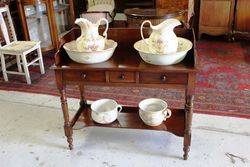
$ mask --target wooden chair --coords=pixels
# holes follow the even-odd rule
[[[115,16],[115,4],[114,0],[88,0],[88,3],[87,12],[108,12],[111,19],[113,20]]]
[[[0,7],[0,25],[5,41],[6,45],[2,46],[0,44],[0,49],[1,63],[3,75],[5,81],[8,81],[8,77],[7,74],[12,74],[25,75],[27,83],[27,84],[31,84],[31,81],[28,67],[31,65],[39,65],[40,67],[41,74],[45,73],[42,55],[40,44],[40,40],[39,42],[35,41],[17,41],[16,35],[11,17],[9,10],[8,5],[4,5],[6,6]],[[14,71],[7,71],[6,68],[5,59],[5,55],[15,55],[16,57],[18,72]],[[26,56],[33,51],[37,51],[38,55],[39,56],[30,62],[27,62]],[[9,24],[7,26],[4,19],[5,13]],[[10,36],[12,36],[13,40],[14,41],[10,41]],[[8,28],[10,29],[8,32]],[[39,61],[39,63],[35,62]],[[23,68],[22,70],[22,66],[23,64]],[[24,68],[24,73],[23,71]]]

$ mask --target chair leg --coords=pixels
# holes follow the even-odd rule
[[[20,59],[20,55],[16,55],[17,65],[19,73],[20,72],[22,72],[22,68]]]
[[[5,81],[8,81],[8,78],[6,70],[5,59],[3,54],[1,53],[0,52],[1,59],[1,63],[3,75]]]
[[[42,52],[41,53],[41,48],[40,46],[37,50],[39,59],[39,63],[41,74],[44,74],[45,72],[43,61]]]
[[[26,55],[21,55],[22,63],[23,61],[23,66],[24,70],[27,83],[27,84],[31,84],[31,81],[29,72],[26,58]]]

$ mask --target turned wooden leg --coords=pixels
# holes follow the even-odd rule
[[[185,161],[186,160],[188,159],[188,154],[190,150],[191,138],[191,128],[192,122],[193,106],[193,100],[194,96],[193,95],[189,95],[186,97],[185,112],[185,121],[186,119],[185,126],[184,141],[184,145],[183,149],[184,153],[183,157]]]
[[[73,148],[73,139],[72,137],[73,131],[69,118],[69,116],[68,107],[66,94],[64,86],[63,88],[59,89],[61,96],[61,105],[63,113],[64,119],[64,127],[65,135],[67,138],[67,139],[69,146],[70,150],[74,149]]]
[[[73,118],[71,122],[71,125],[74,130],[78,130],[83,128],[85,127],[84,124],[80,123],[82,122],[77,122],[81,116],[82,112],[86,109],[87,105],[86,98],[85,100],[84,93],[84,85],[82,84],[79,85],[80,95],[80,107]]]
[[[80,105],[83,105],[84,103],[87,104],[87,102],[84,96],[84,85],[82,84],[79,85],[80,95]]]

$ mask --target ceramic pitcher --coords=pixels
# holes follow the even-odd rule
[[[108,24],[109,24],[107,19],[103,18],[96,22],[98,23],[93,23],[88,20],[84,18],[78,18],[77,20],[76,18],[75,24],[79,25],[81,29],[81,35],[78,39],[77,37],[76,43],[78,51],[87,51],[85,52],[98,51],[103,50],[105,47],[105,42],[107,38]],[[106,22],[106,27],[102,37],[100,34],[99,36],[98,28],[102,20]]]
[[[174,28],[179,25],[181,25],[180,21],[176,19],[167,19],[158,25],[154,26],[152,24],[149,20],[146,20],[142,23],[141,28],[141,36],[146,45],[152,53],[168,54],[177,52],[178,44],[178,39],[175,33],[174,32]],[[149,23],[151,29],[153,30],[149,38],[147,39],[144,38],[143,33],[143,27],[145,23]]]

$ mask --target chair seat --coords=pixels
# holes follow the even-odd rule
[[[98,11],[109,12],[112,16],[112,14],[114,10],[114,6],[106,4],[99,4],[97,5],[96,5],[89,7],[87,11],[89,12],[93,12]]]
[[[36,46],[41,43],[40,42],[34,41],[15,41],[11,43],[2,47],[3,48],[0,48],[3,53],[12,54],[17,54],[15,53],[21,54],[27,51],[32,51],[33,48],[36,49]]]

